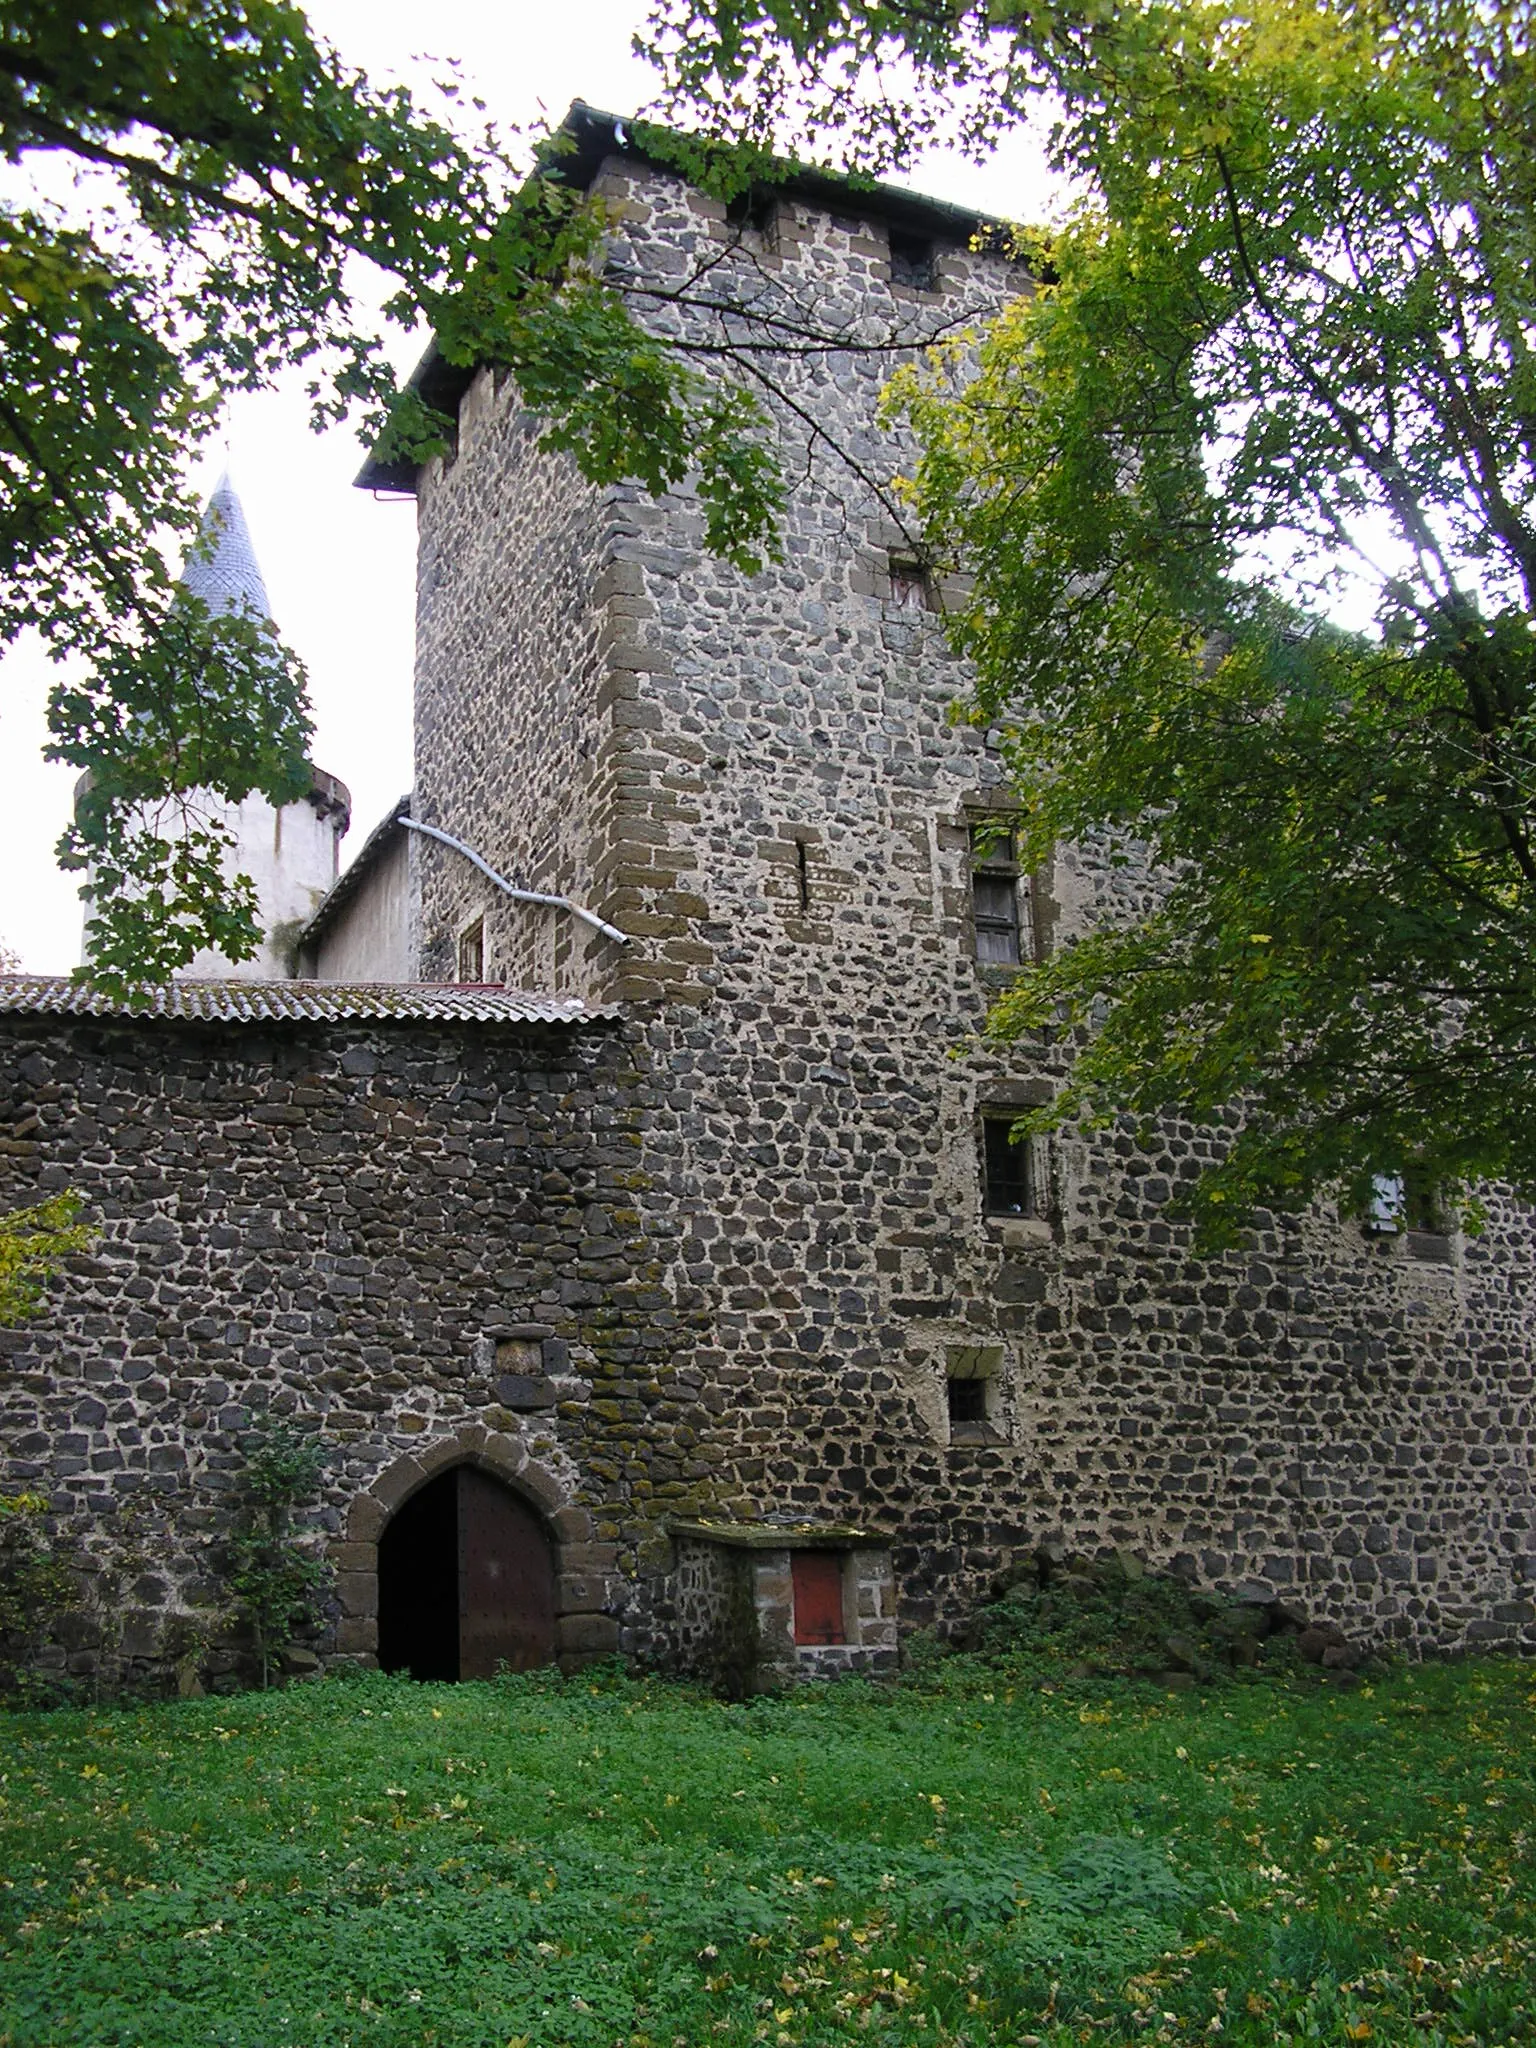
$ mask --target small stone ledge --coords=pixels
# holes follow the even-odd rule
[[[667,1523],[669,1534],[746,1551],[780,1551],[816,1549],[841,1551],[853,1548],[888,1548],[891,1539],[886,1534],[867,1531],[850,1524],[819,1522],[720,1522],[671,1518]]]

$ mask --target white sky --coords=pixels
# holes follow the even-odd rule
[[[309,432],[299,377],[290,388],[232,405],[225,444],[211,445],[193,480],[206,496],[226,458],[244,507],[279,629],[308,665],[317,730],[313,759],[350,786],[355,808],[343,859],[356,851],[379,816],[411,785],[411,705],[414,575],[414,505],[380,500],[351,488],[363,451],[346,427],[318,437]],[[639,109],[654,89],[654,75],[631,54],[628,42],[648,10],[642,0],[438,0],[428,9],[394,0],[312,0],[306,11],[316,31],[380,84],[389,76],[431,77],[422,58],[457,58],[465,82],[504,124],[558,117],[574,97],[621,114]],[[63,973],[78,962],[81,915],[76,879],[57,870],[51,849],[68,819],[73,770],[42,762],[43,708],[51,671],[35,643],[22,642],[0,656],[0,938],[32,973]],[[1005,217],[1040,218],[1047,210],[1047,183],[1038,146],[1024,135],[983,168],[948,155],[926,157],[904,183]],[[398,359],[407,367],[419,349],[407,342]]]

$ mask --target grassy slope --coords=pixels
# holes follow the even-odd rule
[[[380,1679],[118,1713],[0,1718],[0,2044],[45,2044],[360,2044],[776,2044],[854,2040],[937,2044],[1194,2039],[1501,2043],[1536,2039],[1534,1673],[1510,1664],[1412,1670],[1353,1693],[1278,1684],[1231,1685],[1205,1696],[1086,1684],[1041,1694],[957,1660],[935,1690],[887,1693],[852,1685],[732,1709],[665,1686],[540,1682],[435,1689]]]

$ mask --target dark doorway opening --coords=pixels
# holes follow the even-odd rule
[[[549,1538],[537,1514],[507,1487],[471,1466],[457,1466],[428,1483],[393,1515],[379,1542],[379,1663],[386,1672],[405,1672],[419,1680],[454,1680],[492,1677],[501,1665],[516,1671],[549,1664],[554,1658],[554,1564]]]

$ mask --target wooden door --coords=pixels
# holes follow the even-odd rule
[[[844,1558],[838,1553],[797,1551],[791,1554],[794,1630],[794,1642],[803,1645],[834,1645],[846,1642],[844,1606]]]
[[[551,1545],[540,1518],[526,1503],[488,1475],[468,1466],[457,1468],[458,1510],[459,1678],[492,1678],[499,1665],[522,1671],[553,1662],[555,1647],[555,1588]]]

